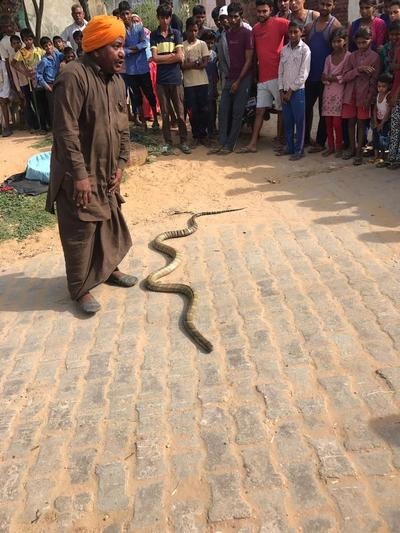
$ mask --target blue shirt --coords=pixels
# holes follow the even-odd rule
[[[131,75],[139,75],[148,73],[149,69],[148,60],[150,56],[149,44],[145,36],[144,29],[142,24],[132,24],[131,28],[126,28],[126,32],[124,48],[125,52],[125,73]],[[137,47],[137,53],[130,50],[131,47]]]
[[[183,47],[181,33],[177,30],[170,27],[167,36],[165,37],[161,34],[161,30],[159,26],[157,29],[151,33],[150,40],[151,49],[157,49],[157,55],[167,54],[175,52],[178,47]],[[173,63],[169,64],[157,64],[157,84],[164,85],[182,85],[182,78],[181,67],[179,63]]]
[[[45,88],[46,84],[51,85],[54,83],[55,79],[59,72],[60,64],[64,57],[62,53],[55,49],[51,55],[44,55],[40,62],[38,64],[36,70],[36,79],[39,86]]]

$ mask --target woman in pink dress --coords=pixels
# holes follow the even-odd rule
[[[342,80],[343,71],[347,57],[351,55],[346,49],[347,37],[347,32],[344,28],[340,28],[333,32],[331,41],[333,52],[326,59],[322,79],[324,87],[322,110],[322,115],[325,117],[328,141],[328,148],[321,154],[326,157],[336,152],[336,158],[341,156],[343,140],[342,127],[342,117],[341,119],[344,87]]]

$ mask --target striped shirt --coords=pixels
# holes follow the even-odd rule
[[[159,26],[157,29],[151,33],[150,42],[151,49],[156,49],[158,55],[174,53],[178,48],[183,46],[181,33],[177,30],[170,27],[168,34],[165,38],[161,33],[161,30]],[[173,63],[169,64],[157,64],[157,84],[162,85],[182,85],[182,78],[181,67],[179,63]]]

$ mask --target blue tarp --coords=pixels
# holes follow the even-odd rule
[[[44,152],[31,157],[27,163],[26,176],[25,176],[27,180],[39,181],[42,183],[48,184],[50,175],[50,161],[51,153],[49,150],[48,152]]]

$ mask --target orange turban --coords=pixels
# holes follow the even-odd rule
[[[114,42],[119,37],[125,37],[126,32],[124,23],[114,16],[101,15],[92,17],[83,31],[82,47],[84,52],[91,52]]]

